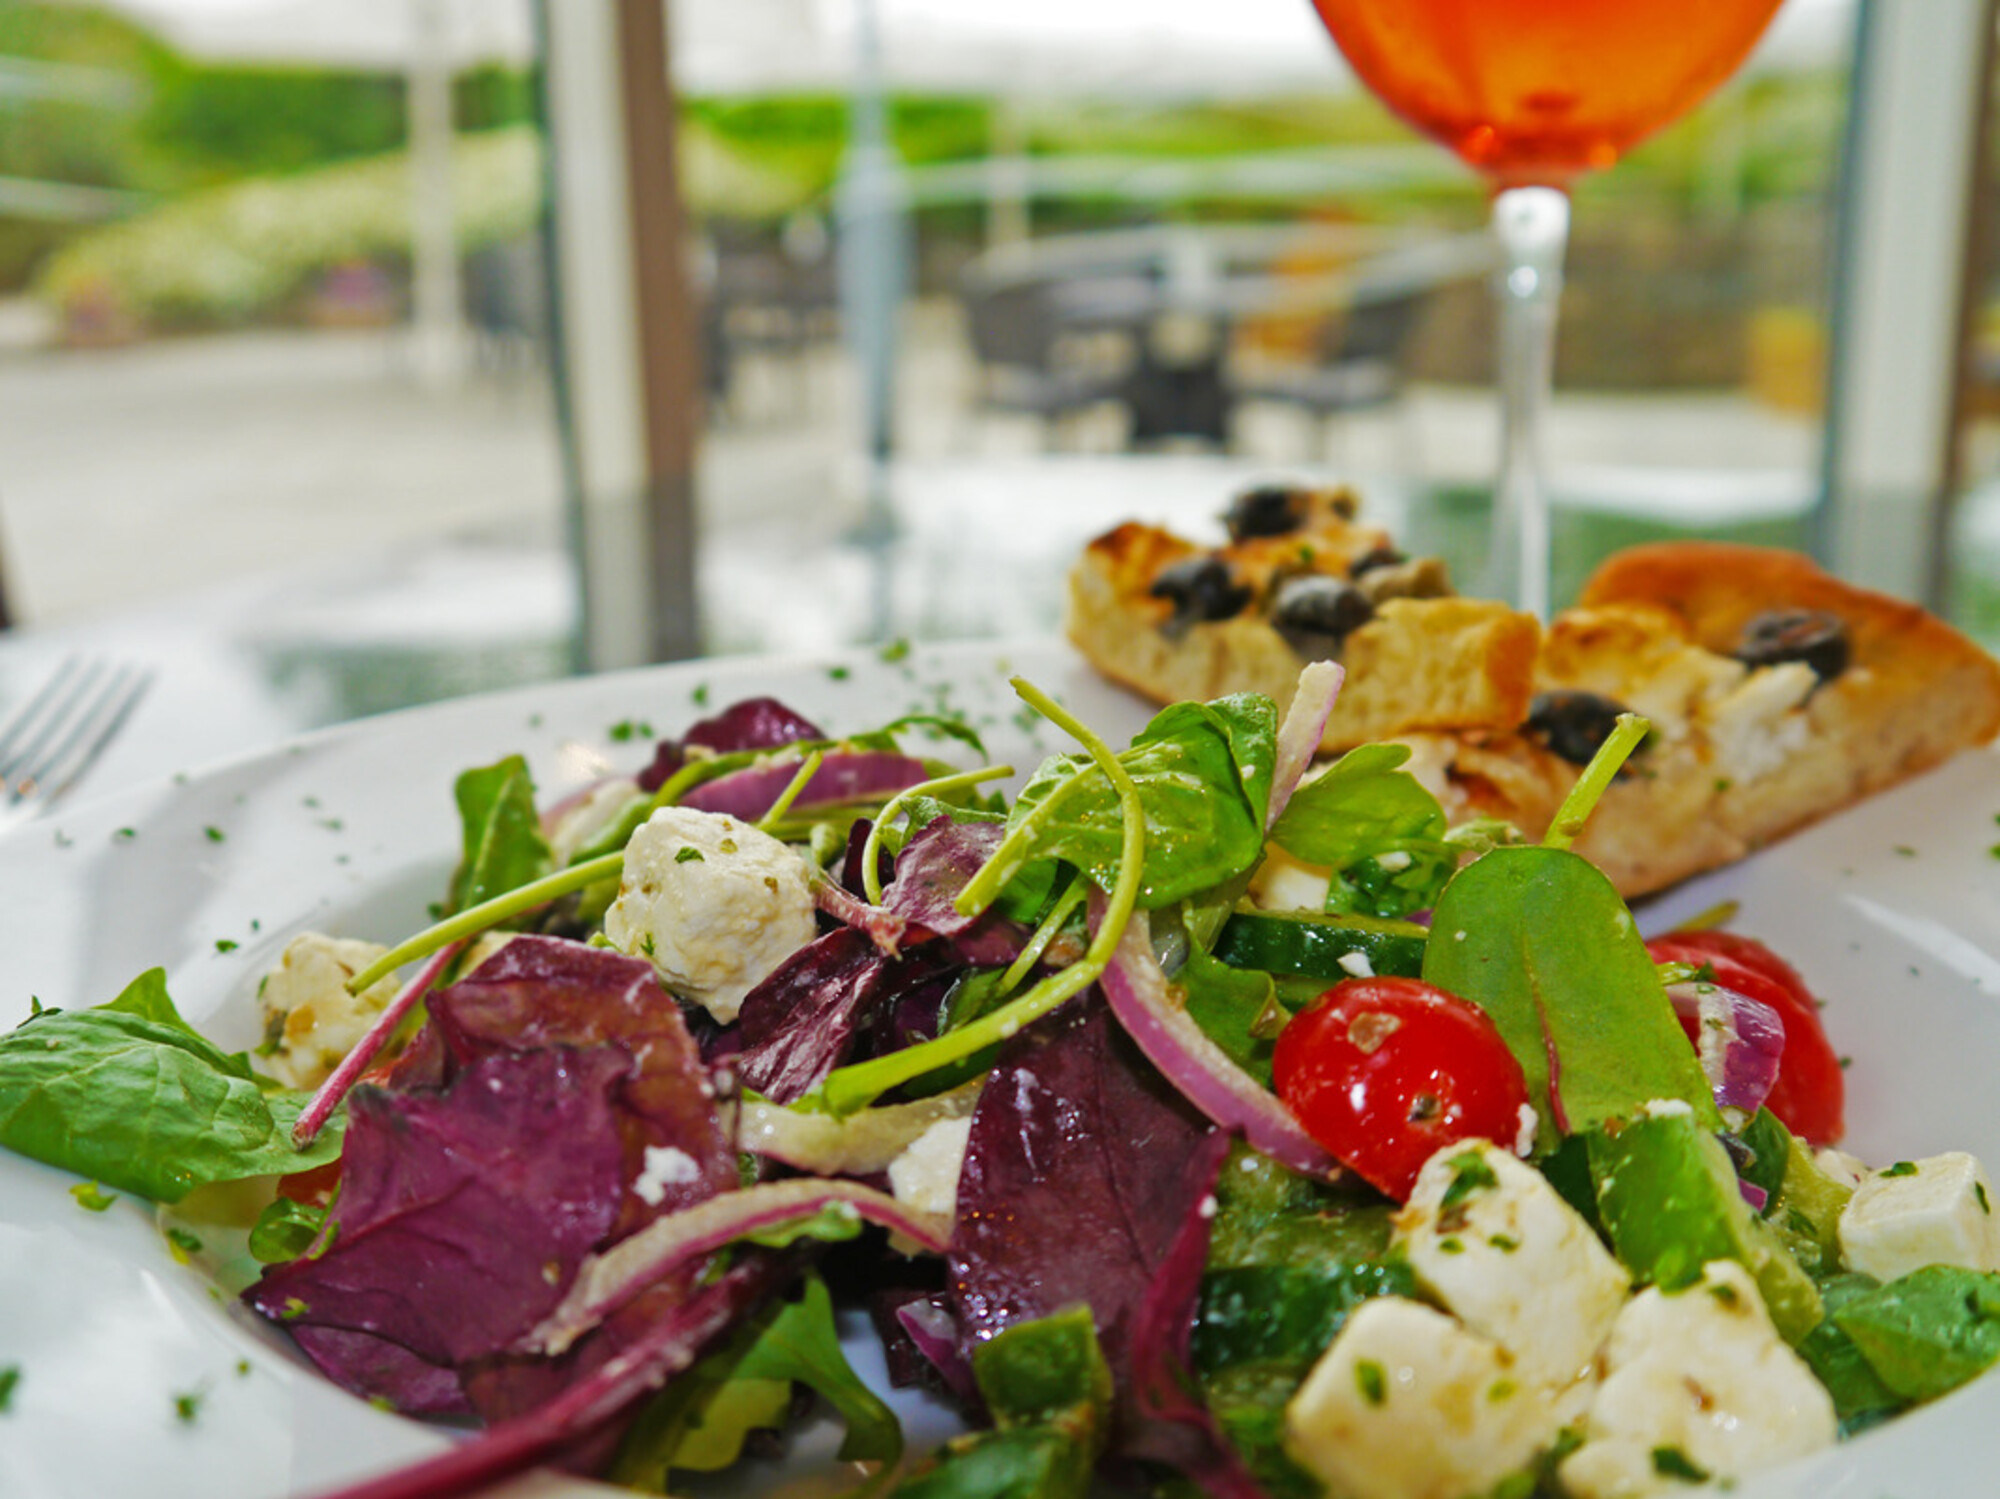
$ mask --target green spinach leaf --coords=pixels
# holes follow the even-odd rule
[[[1932,1264],[1847,1300],[1830,1313],[1833,1324],[1848,1336],[1886,1389],[1907,1400],[1923,1402],[1951,1391],[2000,1360],[2000,1275]]]
[[[1275,750],[1258,731],[1255,714],[1233,699],[1224,710],[1185,702],[1163,710],[1118,758],[1136,783],[1145,820],[1145,856],[1138,905],[1151,910],[1204,891],[1252,867],[1263,851],[1262,803],[1267,800]],[[1118,796],[1106,777],[1083,755],[1062,755],[1046,760],[1017,797],[1008,825],[1009,834],[1030,834],[1019,863],[1059,857],[1081,868],[1107,891],[1116,881],[1122,838]]]
[[[1271,830],[1272,840],[1297,859],[1332,871],[1326,909],[1336,912],[1398,917],[1432,906],[1458,864],[1459,848],[1447,839],[1447,819],[1438,801],[1402,766],[1410,754],[1406,745],[1369,744],[1350,751],[1326,771],[1297,790]]]
[[[289,1134],[306,1096],[261,1085],[242,1054],[226,1054],[186,1025],[168,998],[162,972],[152,969],[107,1005],[85,1010],[45,1010],[0,1039],[0,1145],[116,1189],[161,1202],[174,1202],[201,1185],[306,1169],[337,1157],[343,1116],[336,1119],[307,1152],[294,1149]]]
[[[1577,1133],[1632,1113],[1647,1101],[1680,1099],[1711,1130],[1721,1125],[1709,1085],[1682,1030],[1628,909],[1604,874],[1577,855],[1545,847],[1497,848],[1459,872],[1438,899],[1423,967],[1423,979],[1486,1010],[1522,1067],[1541,1123],[1537,1153],[1554,1150],[1562,1133]]]
[[[785,1425],[794,1381],[809,1385],[839,1413],[847,1428],[838,1456],[843,1461],[878,1461],[886,1475],[901,1460],[902,1431],[893,1412],[854,1374],[841,1349],[830,1296],[822,1279],[808,1275],[800,1299],[771,1307],[671,1386],[644,1411],[628,1436],[614,1470],[616,1480],[665,1492],[673,1470],[717,1471],[735,1463],[750,1432]]]
[[[524,758],[514,754],[490,766],[465,771],[455,782],[455,795],[463,826],[463,855],[449,886],[450,910],[462,911],[550,874],[554,868],[553,855],[541,831],[533,784]]]

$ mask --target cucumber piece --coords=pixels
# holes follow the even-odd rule
[[[1245,910],[1232,914],[1216,940],[1212,955],[1233,967],[1335,981],[1356,975],[1340,959],[1359,954],[1374,974],[1420,977],[1428,930],[1411,922],[1357,915],[1339,915],[1308,912],[1285,913]]]

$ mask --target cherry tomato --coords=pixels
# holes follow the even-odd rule
[[[1289,1022],[1276,1041],[1273,1063],[1276,1092],[1309,1135],[1367,1181],[1398,1201],[1406,1200],[1422,1164],[1437,1150],[1462,1139],[1483,1138],[1509,1145],[1519,1134],[1528,1094],[1521,1068],[1487,1015],[1473,1004],[1413,978],[1377,977],[1340,981]]]
[[[1774,1008],[1785,1024],[1786,1038],[1776,1082],[1765,1104],[1794,1134],[1816,1145],[1834,1144],[1844,1132],[1844,1074],[1838,1056],[1825,1032],[1817,1002],[1796,970],[1755,939],[1720,931],[1673,932],[1646,943],[1654,962],[1678,962],[1711,968],[1719,984]]]

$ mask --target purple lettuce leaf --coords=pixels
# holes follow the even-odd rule
[[[1160,1463],[1191,1480],[1214,1499],[1265,1499],[1263,1490],[1225,1439],[1193,1380],[1190,1344],[1216,1207],[1214,1185],[1231,1143],[1227,1132],[1214,1130],[1185,1166],[1190,1183],[1199,1183],[1201,1194],[1155,1271],[1134,1317],[1130,1347],[1132,1384],[1122,1392],[1120,1456]]]
[[[886,751],[829,752],[791,804],[799,809],[856,801],[883,799],[929,778],[923,762]],[[699,810],[732,815],[745,822],[757,822],[775,803],[801,769],[798,763],[788,761],[755,765],[724,774],[693,787],[680,799],[682,805]]]
[[[1001,842],[1006,829],[999,823],[957,822],[940,815],[911,837],[896,860],[894,880],[884,892],[883,907],[949,942],[962,961],[974,966],[1006,966],[1019,955],[1033,932],[990,909],[973,918],[960,914],[953,903]]]
[[[790,1103],[810,1092],[830,1071],[863,1052],[902,1046],[935,1034],[937,1012],[945,990],[940,956],[921,952],[894,959],[883,954],[863,931],[841,926],[795,953],[745,997],[737,1025],[742,1045],[731,1063],[739,1079],[776,1103]]]
[[[707,1071],[677,1002],[659,985],[650,963],[555,937],[517,936],[464,980],[430,998],[431,1028],[437,1030],[452,1068],[497,1051],[530,1051],[555,1046],[584,1048],[612,1043],[639,1062],[619,1089],[620,1125],[626,1148],[626,1181],[635,1182],[645,1174],[647,1148],[669,1148],[691,1157],[695,1171],[669,1174],[657,1196],[628,1196],[614,1233],[620,1237],[663,1213],[689,1206],[737,1183],[734,1147],[720,1121]]]
[[[798,1277],[811,1251],[770,1252],[748,1250],[726,1274],[682,1299],[631,1337],[613,1356],[602,1358],[561,1388],[434,1457],[361,1482],[322,1499],[443,1499],[474,1492],[546,1463],[577,1473],[599,1472],[615,1450],[626,1419],[642,1400],[687,1368],[718,1339]]]
[[[1142,1308],[1185,1223],[1209,1193],[1210,1180],[1190,1170],[1212,1128],[1154,1072],[1093,997],[1065,1006],[1009,1043],[980,1097],[959,1185],[947,1295],[958,1326],[961,1352],[1012,1325],[1082,1302],[1091,1308],[1101,1346],[1121,1393],[1134,1387],[1133,1335]]]
[[[685,762],[687,747],[697,747],[720,755],[773,748],[800,741],[824,739],[821,729],[773,698],[761,697],[740,701],[714,716],[694,724],[682,738],[659,741],[653,762],[636,778],[643,791],[656,792]]]
[[[621,1048],[603,1047],[583,1053],[564,1048],[480,1059],[441,1091],[396,1092],[364,1086],[351,1095],[341,1192],[329,1215],[322,1251],[269,1269],[245,1297],[259,1312],[297,1331],[328,1329],[360,1337],[302,1337],[302,1346],[335,1381],[366,1396],[419,1398],[427,1410],[439,1408],[438,1380],[400,1355],[363,1340],[391,1343],[425,1365],[449,1368],[503,1349],[552,1309],[583,1258],[612,1227],[623,1189],[622,1148],[613,1093],[633,1062]]]

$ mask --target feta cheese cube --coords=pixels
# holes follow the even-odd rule
[[[263,977],[258,990],[266,1043],[259,1053],[270,1075],[292,1087],[311,1090],[323,1082],[349,1053],[400,990],[401,981],[393,974],[379,980],[358,996],[347,993],[346,983],[388,950],[380,944],[305,931],[290,939],[277,966]]]
[[[628,843],[619,894],[605,915],[605,935],[621,952],[650,959],[668,989],[701,1006],[724,1025],[736,1019],[744,997],[793,953],[817,936],[810,866],[792,847],[729,815],[667,806],[654,813]]]
[[[1346,1499],[1462,1499],[1469,1494],[1484,1494],[1524,1466],[1553,1438],[1560,1421],[1541,1390],[1523,1379],[1507,1351],[1433,1308],[1402,1298],[1382,1296],[1359,1305],[1285,1409],[1286,1447],[1293,1457]]]
[[[1977,1159],[1965,1152],[1951,1152],[1875,1171],[1860,1183],[1841,1215],[1837,1230],[1842,1253],[1849,1267],[1887,1282],[1929,1264],[1946,1264],[1979,1271],[2000,1270],[2000,1222],[1995,1218],[1996,1193]]]
[[[1603,1356],[1604,1374],[1584,1423],[1585,1442],[1558,1469],[1564,1492],[1574,1499],[1636,1499],[1710,1479],[1731,1481],[1753,1468],[1817,1451],[1835,1441],[1837,1426],[1832,1400],[1801,1359],[1783,1342],[1767,1314],[1750,1274],[1734,1261],[1713,1261],[1696,1284],[1670,1294],[1651,1287],[1631,1299],[1617,1318]]]
[[[1422,1288],[1469,1327],[1508,1349],[1522,1378],[1557,1391],[1589,1378],[1597,1352],[1625,1300],[1630,1279],[1596,1235],[1538,1171],[1489,1141],[1467,1141],[1438,1151],[1422,1168],[1405,1209],[1397,1215],[1395,1236]]]

